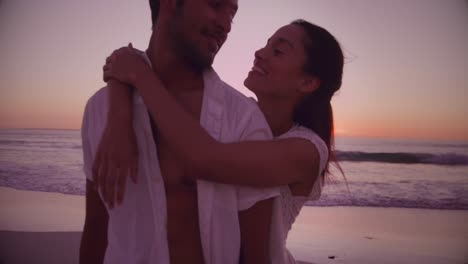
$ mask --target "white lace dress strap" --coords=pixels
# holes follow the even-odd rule
[[[322,177],[318,177],[309,195],[307,196],[294,196],[288,186],[283,186],[280,188],[281,196],[281,202],[283,221],[285,231],[289,231],[291,228],[303,205],[309,200],[317,200],[321,197]],[[287,132],[279,137],[277,138],[301,138],[310,141],[316,148],[319,154],[320,159],[319,170],[318,172],[320,176],[325,169],[328,159],[328,148],[324,141],[315,133],[311,129],[296,125]]]
[[[324,172],[328,159],[328,148],[325,142],[314,132],[308,128],[297,125],[293,126],[288,132],[278,137],[279,139],[284,138],[301,138],[310,141],[316,148],[318,152],[320,160],[318,174],[320,175]],[[322,177],[319,177],[315,183],[311,192],[308,197],[309,200],[318,200],[321,194]]]

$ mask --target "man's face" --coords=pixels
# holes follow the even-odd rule
[[[184,0],[169,23],[172,43],[176,49],[176,52],[192,67],[197,70],[202,70],[211,66],[217,53],[226,40],[227,36],[231,29],[231,24],[237,10],[237,0]]]

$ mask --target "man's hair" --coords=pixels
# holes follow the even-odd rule
[[[152,26],[154,26],[155,25],[159,15],[160,7],[160,1],[158,0],[149,0],[149,3],[151,11]],[[183,7],[182,6],[184,2],[183,0],[177,0],[176,3],[177,8]],[[0,0],[1,3],[2,0]]]
[[[149,0],[149,1],[151,12],[152,26],[154,26],[157,20],[159,13],[160,5],[160,1],[158,0]]]

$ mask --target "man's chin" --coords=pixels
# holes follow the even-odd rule
[[[188,62],[190,65],[195,71],[202,72],[207,69],[211,67],[213,63],[214,57],[210,57],[194,57],[190,58]]]
[[[204,64],[205,64],[205,68],[210,68],[212,65],[214,61],[215,56],[209,56],[211,57],[207,57]]]
[[[197,57],[199,58],[194,58],[196,61],[196,63],[201,70],[204,70],[211,67],[214,61],[216,54],[215,54],[206,53],[199,56]]]
[[[201,61],[203,61],[203,64],[207,65],[209,67],[211,66],[219,50],[217,49],[215,50],[208,47],[200,47],[198,54],[200,56],[198,56]]]

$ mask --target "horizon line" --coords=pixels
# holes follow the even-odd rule
[[[408,136],[404,137],[392,136],[370,135],[347,134],[343,133],[335,133],[335,138],[363,138],[370,139],[403,140],[408,140],[431,141],[439,141],[464,142],[468,142],[468,139],[443,139],[439,138],[421,137],[414,137]],[[55,130],[76,131],[80,131],[82,128],[57,128],[35,127],[0,127],[0,130]]]

